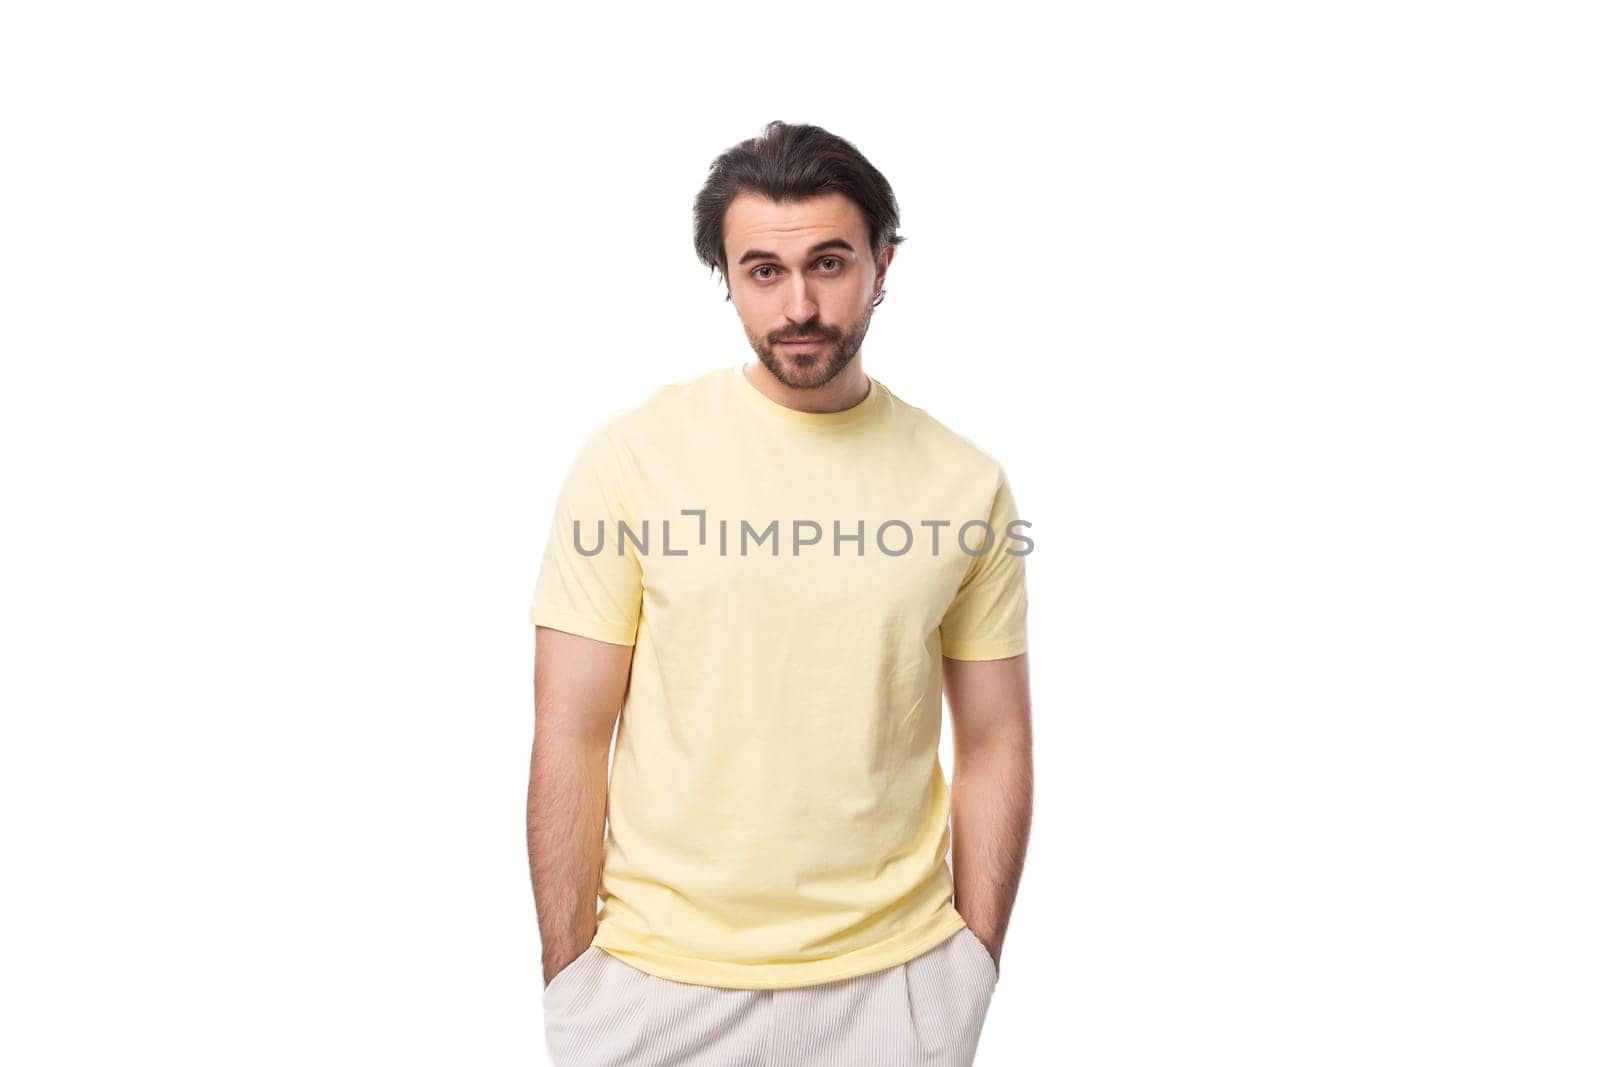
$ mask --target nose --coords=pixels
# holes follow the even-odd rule
[[[818,306],[809,293],[808,283],[803,272],[793,275],[794,279],[786,292],[785,315],[796,325],[807,323],[817,316]]]

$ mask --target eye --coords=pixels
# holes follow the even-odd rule
[[[838,264],[838,270],[842,270],[843,265],[843,260],[838,257],[828,256],[818,261],[819,265],[830,262]]]
[[[770,265],[765,265],[765,264],[751,270],[751,276],[759,280],[767,280],[758,272],[765,270],[773,270],[774,268]]]

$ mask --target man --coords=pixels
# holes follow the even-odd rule
[[[970,1065],[998,974],[998,960],[1020,876],[1031,817],[1032,778],[1023,557],[1031,547],[1000,463],[864,373],[859,352],[897,245],[898,207],[886,180],[851,144],[815,126],[775,124],[719,157],[695,203],[695,240],[701,260],[721,273],[757,359],[663,387],[587,439],[563,487],[534,595],[536,721],[528,805],[528,847],[543,946],[546,1042],[557,1066],[701,1064]],[[955,757],[948,790],[938,758],[942,696],[950,701]]]

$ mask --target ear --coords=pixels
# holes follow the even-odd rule
[[[887,271],[896,251],[896,245],[887,245],[879,254],[876,270],[875,289],[875,296],[881,293]]]

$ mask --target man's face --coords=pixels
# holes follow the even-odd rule
[[[854,359],[867,332],[874,300],[895,249],[888,245],[873,262],[864,218],[855,203],[840,193],[832,192],[806,200],[779,204],[757,194],[741,193],[730,204],[724,217],[724,246],[728,260],[728,287],[747,337],[760,360],[779,381],[792,388],[817,388],[834,379]],[[811,344],[789,343],[809,337]]]

